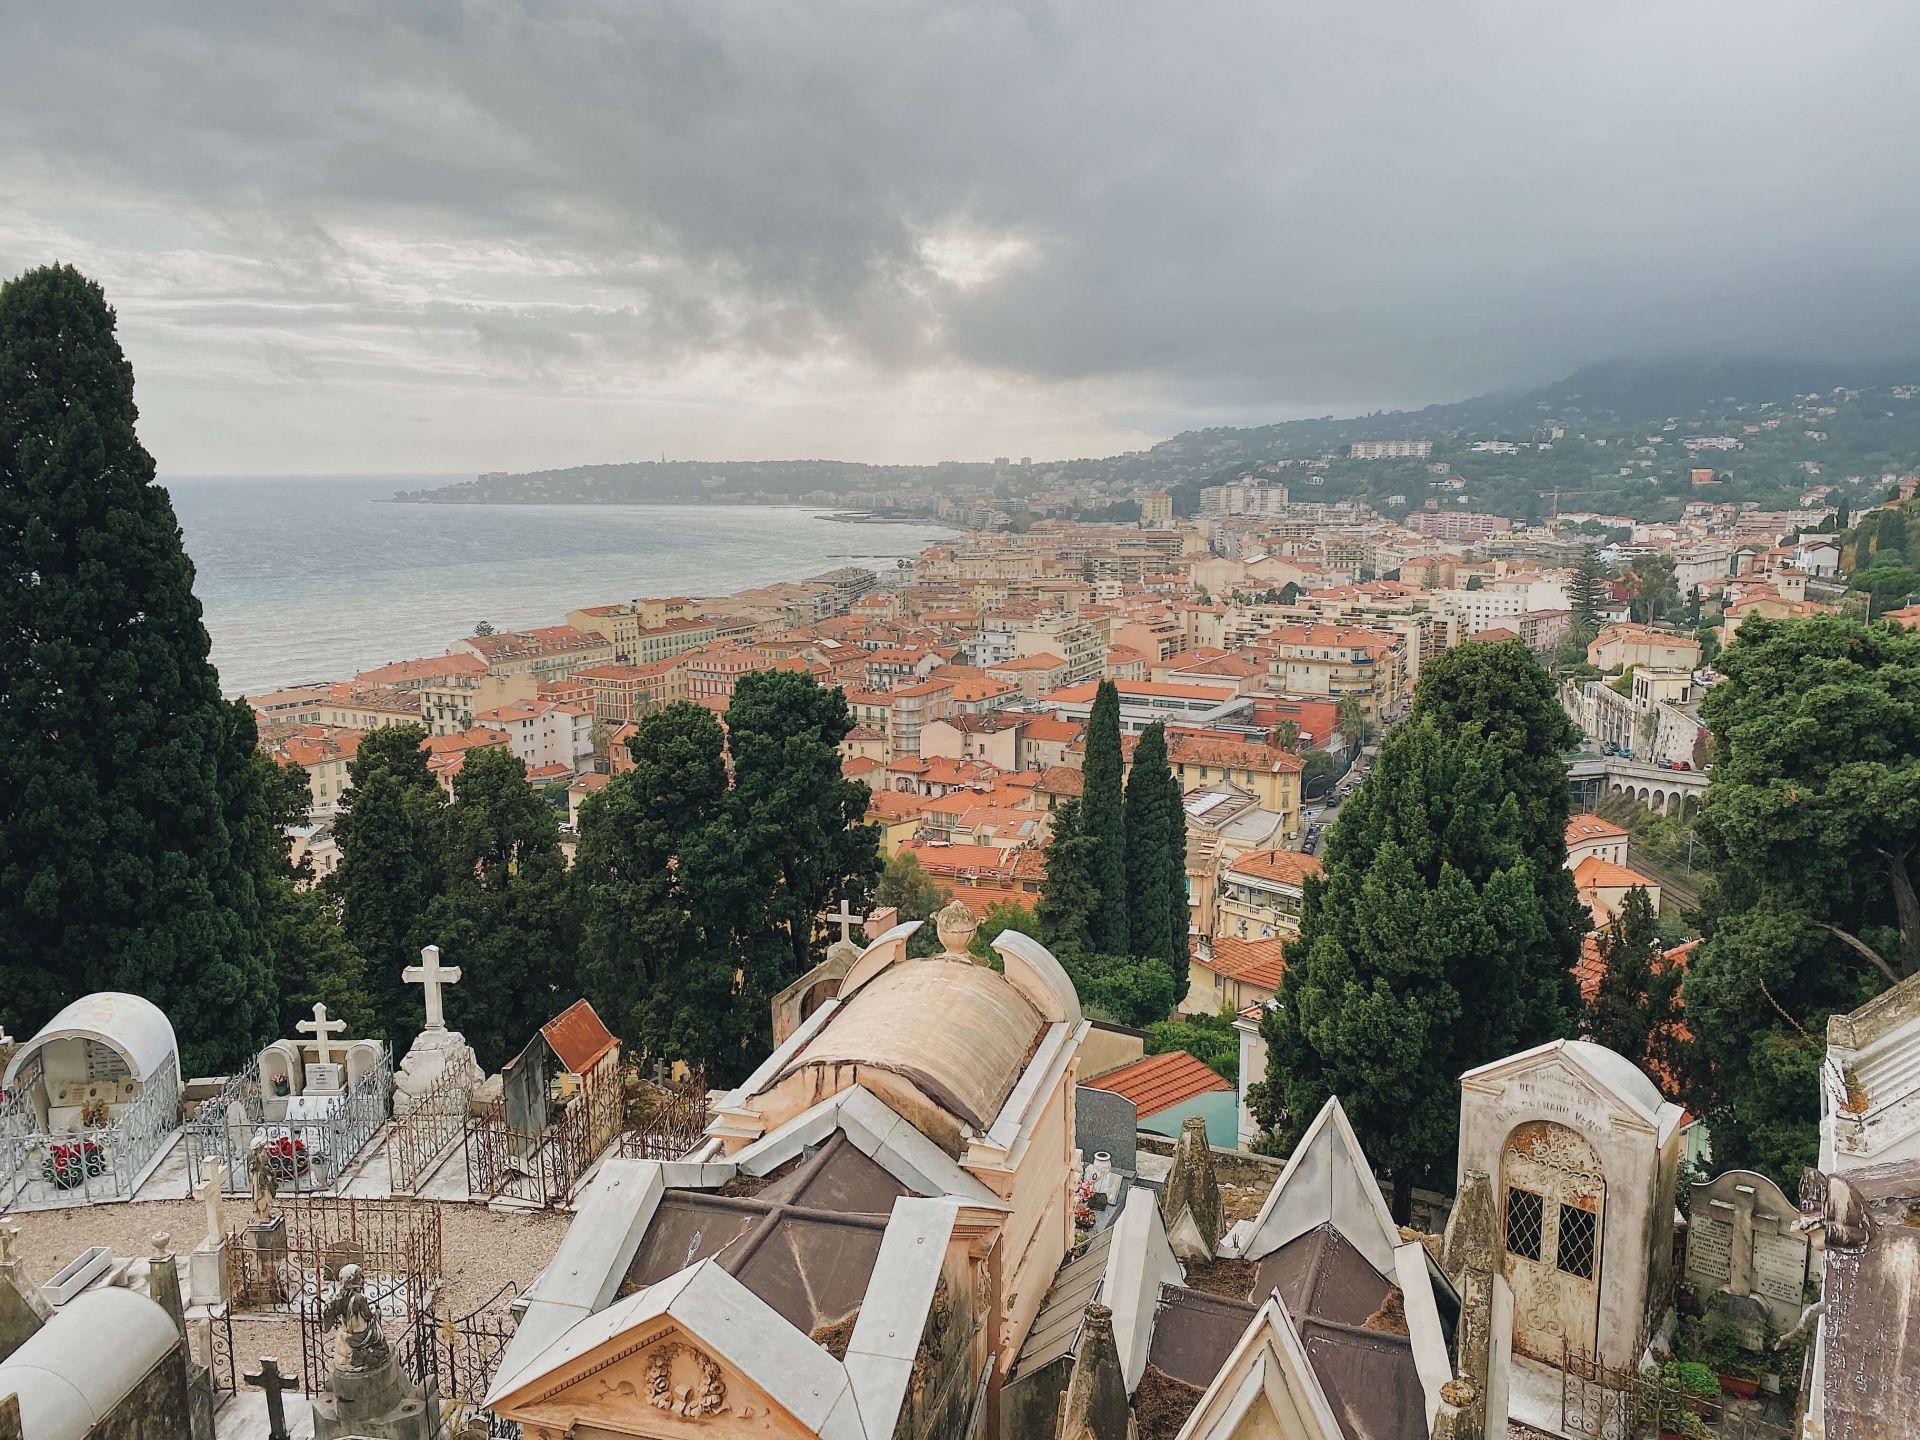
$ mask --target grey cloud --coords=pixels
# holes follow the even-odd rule
[[[1111,385],[1128,397],[1116,428],[1439,399],[1535,380],[1606,355],[1718,348],[1851,357],[1907,350],[1919,316],[1917,96],[1904,71],[1920,37],[1920,8],[1899,0],[1826,7],[1782,0],[1560,6],[1521,0],[1149,4],[1141,0],[1032,0],[1025,4],[591,3],[585,0],[155,6],[22,7],[0,52],[0,192],[170,305],[165,363],[190,368],[182,335],[215,330],[302,355],[295,369],[349,383],[409,368],[459,391],[533,378],[643,386],[702,362],[856,364],[899,375],[954,370],[1060,386]],[[928,240],[1003,247],[999,268],[958,279],[929,258]],[[198,242],[164,247],[102,220],[119,206],[162,217]],[[0,265],[45,259],[0,224]],[[220,256],[216,280],[174,250]]]

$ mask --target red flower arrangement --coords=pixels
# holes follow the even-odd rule
[[[103,1174],[107,1167],[106,1156],[97,1143],[89,1138],[69,1144],[54,1144],[42,1164],[42,1177],[63,1190],[79,1187],[86,1179]]]
[[[265,1148],[266,1165],[277,1181],[291,1181],[306,1174],[311,1168],[313,1157],[304,1138],[288,1135],[282,1135],[269,1140]]]

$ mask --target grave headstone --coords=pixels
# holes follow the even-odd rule
[[[485,1079],[474,1052],[459,1032],[446,1029],[444,1014],[444,987],[458,982],[462,975],[460,967],[442,966],[438,946],[427,946],[422,949],[422,964],[403,969],[403,980],[422,986],[427,1023],[409,1049],[394,1076],[393,1112],[396,1119],[406,1118],[421,1104],[423,1097],[451,1075],[453,1085],[470,1095]]]
[[[1734,1170],[1692,1187],[1684,1277],[1702,1300],[1716,1292],[1757,1302],[1782,1332],[1796,1323],[1805,1302],[1810,1250],[1807,1238],[1793,1230],[1801,1212],[1772,1181],[1754,1172]]]

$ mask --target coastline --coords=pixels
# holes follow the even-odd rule
[[[635,498],[606,499],[580,496],[491,497],[483,500],[436,498],[432,493],[398,494],[371,502],[378,504],[437,506],[466,509],[553,506],[576,508],[668,507],[725,508],[747,510],[788,510],[808,513],[810,517],[837,523],[886,525],[911,524],[947,530],[957,534],[967,533],[965,527],[933,517],[910,513],[891,514],[868,511],[834,511],[801,502],[765,502],[683,497]]]

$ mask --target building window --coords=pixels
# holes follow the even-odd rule
[[[1505,1248],[1510,1253],[1536,1262],[1541,1258],[1544,1223],[1544,1199],[1538,1193],[1511,1187],[1507,1193],[1507,1208],[1505,1232]]]

